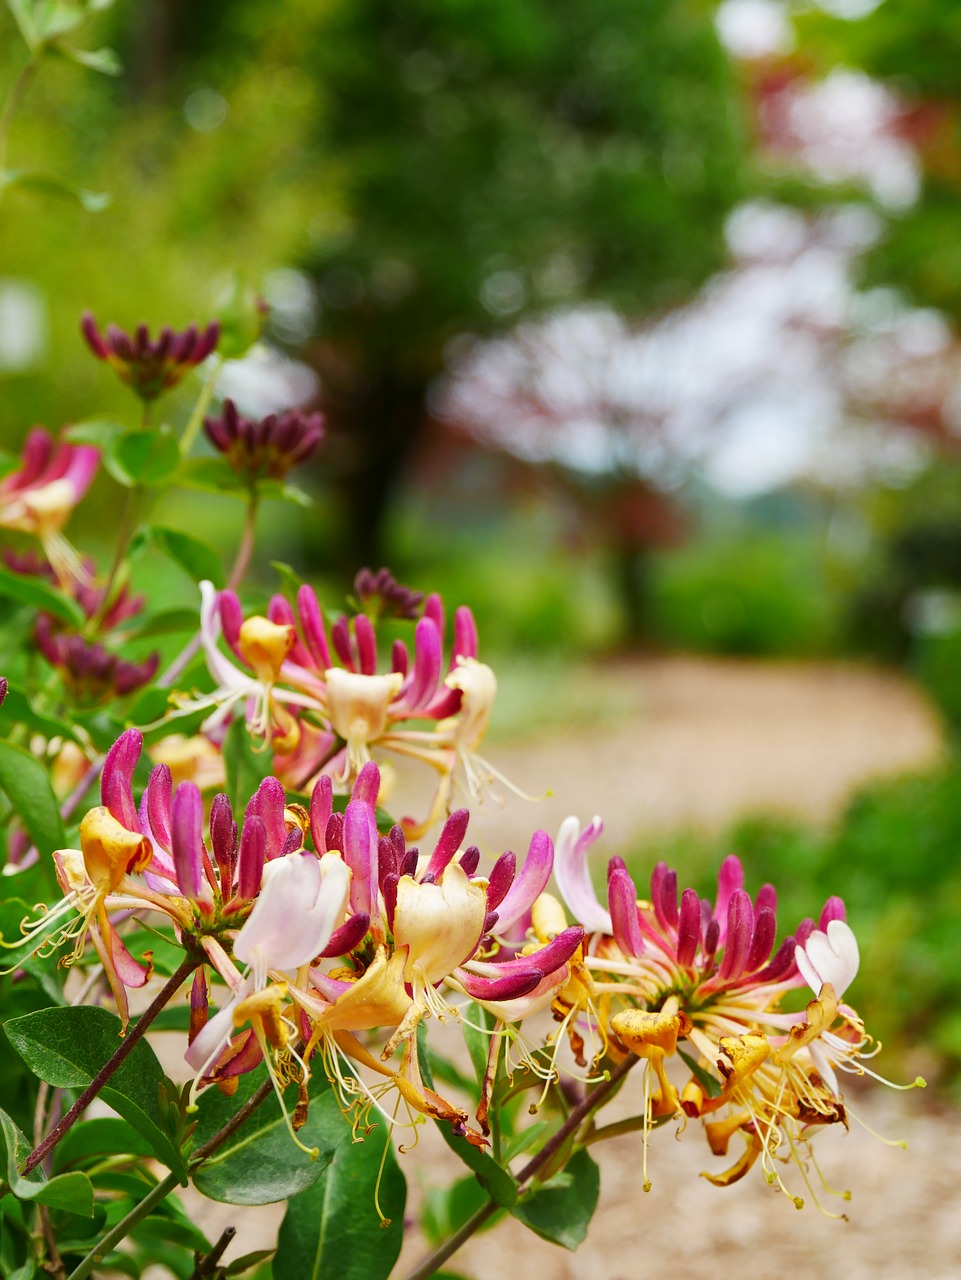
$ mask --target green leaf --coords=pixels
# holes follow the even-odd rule
[[[454,1133],[448,1124],[442,1121],[436,1121],[437,1125],[446,1143],[464,1164],[473,1171],[478,1181],[497,1204],[507,1208],[514,1206],[517,1201],[517,1190],[515,1181],[510,1172],[504,1169],[486,1152],[474,1146],[464,1138]]]
[[[2,719],[23,724],[47,737],[64,736],[76,742],[81,741],[73,726],[67,721],[49,714],[36,711],[24,693],[20,689],[9,688],[3,704]]]
[[[274,1277],[296,1276],[300,1280],[320,1280],[336,1276],[338,1280],[387,1280],[401,1249],[407,1186],[393,1151],[383,1125],[378,1125],[362,1142],[352,1143],[350,1126],[341,1114],[336,1097],[331,1091],[321,1099],[330,1128],[339,1131],[341,1137],[332,1162],[313,1186],[291,1199],[280,1230],[273,1268]],[[379,1219],[375,1199],[389,1223]]]
[[[579,1150],[565,1166],[563,1185],[548,1183],[518,1200],[510,1212],[542,1238],[571,1250],[576,1249],[584,1240],[599,1198],[600,1176],[598,1167],[587,1151]]]
[[[100,73],[112,76],[119,76],[123,70],[123,66],[118,56],[114,50],[108,47],[103,47],[96,50],[84,50],[63,42],[59,42],[54,46],[62,55],[87,68]]]
[[[322,1175],[343,1135],[341,1127],[332,1122],[329,1106],[324,1105],[329,1096],[325,1080],[315,1076],[315,1087],[306,1122],[297,1135],[305,1146],[318,1148],[316,1161],[294,1145],[275,1094],[271,1094],[219,1150],[201,1164],[192,1175],[196,1188],[212,1200],[240,1205],[260,1205],[278,1202],[307,1189]],[[195,1141],[198,1147],[214,1136],[266,1079],[265,1069],[244,1075],[236,1093],[228,1100],[215,1088],[208,1089],[201,1098]],[[297,1102],[297,1087],[290,1087],[284,1097],[291,1115]]]
[[[93,1187],[86,1175],[80,1172],[70,1172],[48,1180],[39,1168],[24,1177],[18,1172],[18,1166],[23,1163],[32,1150],[32,1145],[8,1115],[0,1110],[0,1124],[5,1150],[3,1165],[5,1181],[16,1199],[36,1202],[61,1210],[91,1218],[94,1210]]]
[[[51,195],[76,201],[88,212],[99,212],[109,206],[111,198],[108,194],[92,192],[64,181],[56,176],[34,171],[20,170],[7,170],[0,174],[0,187],[10,187],[45,195]]]
[[[70,425],[63,430],[63,437],[72,443],[89,444],[104,450],[119,436],[129,429],[121,423],[113,420],[95,418],[83,420]]]
[[[469,1174],[452,1184],[429,1189],[420,1224],[421,1228],[431,1245],[436,1246],[460,1228],[478,1210],[489,1200],[487,1193],[474,1177]]]
[[[241,812],[264,778],[272,771],[272,757],[269,751],[256,751],[243,716],[237,716],[232,722],[225,737],[222,749],[227,779],[227,791],[235,812]]]
[[[30,1069],[42,1080],[58,1088],[80,1089],[89,1084],[119,1046],[120,1018],[104,1009],[88,1006],[43,1010],[7,1021],[3,1027],[8,1040]],[[185,1176],[184,1160],[169,1131],[161,1096],[164,1074],[154,1050],[141,1039],[100,1092],[98,1097],[125,1119],[148,1141],[155,1156],[174,1172]]]
[[[678,1055],[683,1060],[697,1080],[707,1097],[713,1098],[719,1096],[722,1090],[722,1084],[687,1053],[682,1050],[678,1049]]]
[[[5,568],[0,568],[0,596],[37,608],[77,627],[82,627],[86,620],[83,610],[77,602],[43,579],[35,576],[17,574]]]
[[[170,428],[165,426],[156,429],[127,431],[112,439],[104,453],[104,464],[113,478],[126,487],[140,486],[147,488],[157,487],[170,480],[179,465],[180,455],[178,443]]]
[[[257,481],[257,489],[261,498],[287,502],[305,509],[313,507],[314,499],[305,491],[295,484],[272,479],[265,479]]]
[[[45,855],[66,846],[66,836],[58,805],[46,769],[30,753],[8,742],[0,740],[0,790],[5,792],[34,844]]]
[[[199,629],[199,608],[173,608],[144,616],[141,625],[127,633],[130,639],[150,638],[157,635],[182,633]]]
[[[221,493],[247,499],[250,492],[249,485],[233,471],[223,456],[191,458],[180,465],[177,476],[177,482],[180,487],[208,492]]]
[[[220,556],[211,548],[191,535],[179,530],[156,526],[144,528],[140,531],[131,550],[153,546],[182,568],[196,583],[208,578],[218,588],[223,585],[224,573]],[[194,610],[193,619],[194,626],[199,625],[199,614]]]
[[[151,1156],[151,1145],[125,1120],[114,1117],[86,1118],[68,1131],[54,1150],[53,1163],[56,1170],[64,1170],[73,1165],[99,1161],[106,1157],[122,1155]]]

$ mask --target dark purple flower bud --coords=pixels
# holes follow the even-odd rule
[[[354,579],[354,592],[361,609],[373,617],[392,617],[412,620],[417,617],[424,595],[400,584],[385,566],[375,574],[368,568],[361,569]]]
[[[406,851],[400,863],[400,875],[414,877],[416,874],[419,858],[419,850],[415,847]]]
[[[8,691],[8,682],[6,677],[0,677],[0,706],[2,706]]]
[[[323,417],[320,413],[307,413],[297,410],[270,415],[258,421],[247,419],[239,414],[233,401],[227,399],[219,417],[204,418],[204,429],[213,446],[223,454],[234,471],[250,483],[265,478],[282,479],[295,467],[308,460],[320,444],[324,434]]]
[[[496,911],[488,911],[484,923],[481,936],[483,936],[491,931],[499,918],[499,913]]]
[[[427,871],[437,878],[455,855],[467,831],[470,815],[468,809],[460,809],[451,814],[446,820],[428,864]]]
[[[795,937],[789,936],[782,943],[768,965],[753,976],[752,983],[757,986],[784,981],[796,970],[795,953],[797,942]]]
[[[233,818],[231,803],[226,794],[216,794],[212,801],[210,816],[210,838],[212,851],[220,873],[221,892],[225,897],[229,897],[235,869],[238,849],[238,827]]]
[[[338,851],[343,852],[344,842],[344,814],[333,812],[328,820],[324,840],[327,851]]]
[[[356,666],[351,642],[349,624],[346,616],[339,616],[331,628],[331,641],[338,658],[345,668],[351,671],[356,671]]]
[[[473,876],[477,869],[480,859],[480,849],[476,846],[471,846],[465,852],[459,860],[460,866],[467,876]]]
[[[530,956],[524,957],[525,963],[533,965],[538,968],[543,976],[548,976],[570,960],[582,943],[586,932],[581,926],[575,925],[567,928],[560,932],[548,943]]]
[[[347,955],[364,939],[369,927],[369,918],[366,913],[359,913],[353,916],[333,933],[327,947],[320,954],[320,958],[327,958]],[[396,902],[396,882],[394,888]],[[392,910],[390,918],[392,923]]]
[[[720,928],[719,923],[716,917],[712,916],[704,931],[704,953],[706,962],[710,965],[718,948],[720,936]]]
[[[795,937],[796,945],[803,948],[806,944],[815,928],[814,921],[809,918],[805,918],[800,923],[795,931]]]
[[[476,1000],[492,1002],[502,1002],[520,998],[530,993],[540,984],[544,975],[536,968],[527,967],[522,969],[513,970],[503,976],[493,977],[482,976],[463,970],[459,971],[457,977],[469,995]]]
[[[267,843],[265,826],[261,818],[255,814],[248,814],[243,823],[240,839],[238,889],[239,896],[245,900],[253,900],[259,893],[266,856]]]
[[[248,803],[244,817],[257,815],[263,821],[266,839],[267,857],[271,859],[281,856],[287,836],[287,830],[284,818],[284,810],[286,806],[286,796],[283,786],[277,778],[270,776],[264,778],[255,794]]]
[[[294,826],[287,833],[281,851],[281,857],[286,857],[302,849],[303,845],[303,833],[299,826]]]
[[[192,1044],[197,1035],[206,1024],[208,1019],[209,1008],[208,987],[206,967],[202,965],[197,970],[191,987],[188,1038],[188,1044]]]
[[[487,892],[487,904],[489,911],[497,908],[503,900],[510,888],[516,873],[516,856],[510,851],[505,851],[496,861],[490,873]]]
[[[358,614],[354,620],[354,632],[357,648],[359,669],[363,675],[375,675],[377,667],[377,658],[376,639],[373,626],[369,618],[363,614]]]
[[[398,889],[399,877],[394,871],[384,877],[382,884],[382,889],[386,918],[389,928],[393,931]]]
[[[102,335],[91,312],[85,312],[81,320],[81,332],[93,354],[111,365],[120,378],[144,401],[151,401],[179,383],[191,368],[199,364],[209,356],[219,340],[221,326],[214,321],[200,334],[195,324],[178,335],[166,326],[152,342],[146,325],[139,324],[132,337],[111,324]]]

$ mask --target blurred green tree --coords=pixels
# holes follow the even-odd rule
[[[318,281],[323,314],[313,357],[324,379],[329,419],[334,430],[348,539],[343,551],[350,561],[376,564],[383,556],[384,517],[428,418],[430,382],[443,370],[445,345],[460,335],[501,330],[531,311],[604,298],[632,316],[683,301],[723,259],[723,221],[740,189],[740,136],[737,88],[713,27],[711,6],[689,0],[445,0],[337,0],[308,42],[307,62],[323,87],[324,109],[316,144],[342,185],[345,220],[315,240],[308,264]]]

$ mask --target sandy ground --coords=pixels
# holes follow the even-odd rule
[[[553,831],[567,813],[604,815],[610,849],[625,846],[635,834],[693,825],[715,830],[746,811],[772,810],[826,820],[864,780],[925,765],[936,758],[942,745],[936,717],[913,689],[893,675],[851,666],[778,665],[674,658],[611,666],[589,673],[603,697],[621,697],[641,714],[610,718],[603,728],[552,733],[490,750],[499,768],[518,785],[540,793],[549,785],[555,794],[535,808],[514,798],[488,812],[471,833],[490,850],[522,844],[517,834],[541,825]],[[854,1192],[849,1206],[825,1196],[829,1208],[847,1210],[849,1222],[828,1221],[810,1202],[801,1213],[756,1176],[722,1191],[697,1176],[713,1161],[695,1125],[676,1142],[668,1129],[652,1135],[650,1153],[651,1193],[641,1190],[641,1139],[634,1134],[595,1148],[602,1170],[602,1206],[576,1255],[541,1241],[511,1220],[476,1238],[448,1266],[475,1280],[527,1274],[565,1280],[627,1280],[658,1273],[682,1280],[743,1273],[757,1280],[842,1273],[847,1280],[944,1280],[961,1275],[961,1216],[954,1205],[961,1176],[960,1117],[921,1092],[895,1093],[878,1086],[852,1094],[853,1110],[886,1139],[907,1139],[908,1149],[887,1145],[858,1126],[819,1134],[817,1148],[824,1175],[835,1187]],[[238,1227],[237,1253],[271,1244],[279,1217],[278,1206],[255,1210],[213,1205],[190,1193],[189,1207],[213,1238],[229,1222]],[[437,1138],[428,1138],[403,1160],[415,1203],[429,1185],[443,1185],[462,1168]],[[424,1245],[411,1235],[397,1276],[422,1256]],[[398,795],[409,794],[406,776]]]

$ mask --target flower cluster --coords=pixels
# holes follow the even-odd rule
[[[274,753],[274,771],[293,788],[302,790],[323,773],[344,789],[350,786],[373,754],[393,753],[429,765],[439,779],[425,818],[403,820],[406,834],[418,836],[445,812],[458,781],[473,801],[481,799],[485,785],[500,775],[476,753],[487,728],[497,686],[492,670],[478,659],[478,632],[469,608],[456,609],[450,653],[445,666],[445,610],[438,594],[427,597],[415,626],[412,653],[400,639],[393,642],[387,671],[379,664],[376,626],[367,612],[337,618],[328,631],[315,591],[305,583],[298,592],[295,610],[282,595],[273,596],[264,615],[245,616],[237,596],[230,590],[219,593],[207,582],[201,584],[200,638],[215,690],[199,697],[176,695],[180,714],[211,709],[202,729],[215,741],[234,714],[242,708],[250,733]],[[392,581],[380,583],[388,598],[413,608],[414,595]]]
[[[81,331],[92,353],[98,358],[108,363],[141,400],[149,403],[182,381],[190,369],[202,363],[215,349],[220,337],[220,324],[214,320],[202,332],[193,324],[178,334],[166,325],[155,340],[151,340],[147,326],[141,323],[131,335],[110,324],[102,335],[92,314],[85,311],[81,321]]]
[[[872,1045],[856,1012],[843,999],[858,969],[858,948],[839,898],[829,898],[817,923],[806,919],[778,945],[773,887],[748,896],[737,857],[724,861],[713,902],[678,887],[676,874],[659,862],[644,901],[621,858],[609,862],[606,906],[593,894],[585,859],[602,826],[564,822],[555,848],[547,832],[535,831],[522,864],[507,851],[484,872],[478,847],[465,845],[470,814],[464,808],[448,815],[429,853],[411,847],[400,825],[378,828],[379,768],[369,759],[358,769],[346,805],[336,808],[331,775],[321,773],[303,805],[291,802],[277,776],[265,777],[237,822],[227,795],[217,794],[207,810],[194,781],[175,782],[167,764],[154,765],[138,806],[131,786],[143,745],[140,732],[128,729],[114,745],[103,768],[101,799],[80,824],[80,847],[53,854],[64,899],[5,945],[53,950],[70,942],[69,963],[93,944],[126,1023],[128,989],[145,985],[151,958],[131,955],[117,926],[125,917],[153,911],[166,915],[194,970],[187,1060],[194,1075],[191,1098],[210,1084],[230,1094],[241,1076],[264,1063],[283,1107],[285,1085],[299,1081],[302,1104],[285,1119],[294,1142],[305,1119],[310,1072],[321,1069],[358,1132],[376,1107],[394,1125],[401,1107],[412,1124],[427,1116],[447,1123],[470,1144],[486,1146],[495,1083],[504,1072],[532,1071],[548,1090],[564,1067],[565,1043],[590,1083],[635,1062],[643,1065],[640,1107],[645,1189],[649,1131],[666,1120],[701,1121],[711,1152],[729,1159],[732,1140],[744,1143],[724,1172],[704,1175],[721,1187],[737,1181],[755,1164],[800,1207],[781,1171],[792,1161],[812,1193],[810,1139],[819,1128],[848,1122],[839,1075],[866,1073]],[[417,1031],[424,1021],[462,1018],[491,1036],[487,1070],[474,1117],[426,1082]],[[549,1009],[560,1026],[538,1048],[523,1029],[528,1017]],[[781,1008],[784,995],[809,986],[812,998],[798,1011]],[[553,875],[575,924],[547,888]]]
[[[258,421],[241,416],[232,400],[226,399],[220,416],[204,418],[204,431],[214,447],[225,456],[232,469],[250,483],[262,478],[282,479],[295,467],[306,461],[313,455],[323,438],[323,415],[292,410],[281,414],[272,414]]]
[[[788,1190],[781,1171],[786,1162],[796,1166],[815,1202],[819,1199],[808,1172],[818,1167],[810,1152],[810,1139],[823,1126],[848,1123],[838,1073],[873,1074],[863,1063],[875,1050],[858,1014],[842,1000],[859,967],[858,946],[839,897],[827,899],[818,922],[806,918],[777,947],[776,892],[766,883],[752,900],[745,890],[742,863],[732,854],[722,865],[713,903],[687,887],[679,897],[677,874],[661,862],[652,871],[649,899],[642,900],[622,859],[613,857],[607,867],[607,907],[596,898],[586,868],[586,853],[602,829],[598,818],[584,831],[570,818],[559,833],[555,872],[566,901],[590,931],[577,987],[561,993],[554,1013],[566,1018],[573,1007],[603,1045],[598,1056],[631,1054],[644,1062],[644,1130],[668,1119],[701,1119],[712,1154],[724,1158],[737,1134],[744,1145],[723,1173],[703,1175],[720,1187],[738,1181],[759,1160],[765,1177],[801,1207],[804,1201]],[[782,1009],[783,997],[807,986],[812,996],[805,1008],[793,1012]],[[672,1079],[667,1066],[674,1060],[687,1068],[688,1079]]]

